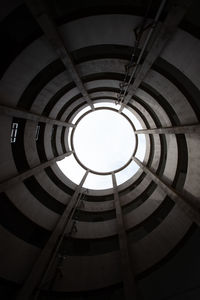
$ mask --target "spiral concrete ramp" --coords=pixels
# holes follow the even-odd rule
[[[146,21],[148,25],[144,30],[138,48],[134,51],[137,35],[150,1],[48,1],[44,2],[27,0],[25,4],[20,1],[8,1],[2,4],[2,43],[0,126],[1,145],[0,150],[1,171],[0,230],[0,271],[2,299],[142,299],[146,300],[183,299],[198,299],[200,294],[198,275],[200,264],[199,258],[200,190],[200,139],[200,93],[199,89],[200,57],[198,1],[152,1]],[[131,120],[131,114],[141,123],[140,129],[133,123],[136,140],[136,148],[129,162],[137,165],[139,169],[122,184],[116,183],[117,172],[99,175],[85,168],[79,185],[66,177],[59,168],[56,162],[74,154],[68,136],[75,127],[74,118],[86,110],[107,109],[111,103],[114,110],[122,114],[128,111],[127,117]],[[84,180],[92,174],[96,176],[110,176],[114,185],[108,189],[84,189]],[[127,85],[122,86],[127,69],[131,73],[137,66],[137,70],[123,98],[119,99],[119,95]],[[145,155],[140,159],[139,152],[141,136],[145,137],[146,144]],[[146,41],[148,41],[138,65],[130,64],[133,51],[137,62]],[[160,8],[160,12],[157,24],[153,21]]]

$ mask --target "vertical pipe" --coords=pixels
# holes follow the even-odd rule
[[[82,179],[79,185],[76,189],[70,201],[57,224],[45,246],[41,251],[41,252],[24,284],[18,294],[15,300],[28,300],[32,296],[34,291],[46,275],[47,272],[51,263],[51,260],[54,255],[55,250],[58,243],[59,243],[60,237],[65,232],[66,228],[69,223],[71,213],[78,199],[78,197],[89,171],[87,170]]]
[[[136,288],[133,271],[131,265],[131,261],[129,252],[128,247],[127,235],[126,233],[122,210],[120,203],[119,195],[118,193],[116,180],[115,173],[112,173],[113,188],[114,196],[114,201],[116,213],[116,218],[118,230],[118,235],[120,250],[121,267],[123,282],[125,297],[126,300],[136,300]]]

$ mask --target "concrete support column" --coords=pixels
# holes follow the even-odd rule
[[[20,118],[30,120],[38,123],[39,122],[48,123],[46,124],[55,125],[66,127],[75,127],[75,125],[74,124],[70,124],[66,122],[61,121],[43,116],[33,113],[27,111],[14,108],[4,105],[0,105],[0,114],[6,115],[8,116]]]
[[[150,49],[135,78],[133,83],[128,88],[128,92],[124,99],[124,100],[119,111],[120,113],[124,109],[126,104],[130,101],[132,97],[135,93],[149,71],[156,60],[161,54],[164,48],[173,35],[177,29],[179,25],[193,1],[191,0],[178,0],[173,4],[164,21],[157,35],[154,40],[153,44]]]
[[[55,162],[63,159],[68,156],[73,152],[71,151],[67,153],[65,153],[50,160],[35,167],[31,169],[26,171],[23,173],[9,179],[0,183],[0,192],[2,192],[8,189],[13,185],[18,183],[21,182],[29,177],[37,174],[41,172],[41,171],[55,163]]]
[[[131,265],[132,265],[128,248],[127,234],[126,233],[122,210],[121,208],[119,196],[117,188],[115,173],[112,173],[113,188],[114,196],[114,201],[116,213],[116,218],[118,230],[118,234],[120,250],[121,264],[121,266],[123,281],[125,296],[126,300],[132,300],[136,299],[136,289],[133,271]]]
[[[193,195],[187,195],[187,192],[184,192],[184,195],[182,195],[161,179],[152,171],[147,167],[139,160],[135,157],[132,158],[148,176],[163,190],[164,190],[169,197],[176,203],[179,205],[179,206],[191,220],[195,222],[196,224],[200,225],[200,201],[192,196]]]
[[[63,63],[69,75],[76,85],[79,90],[83,96],[84,100],[88,102],[92,110],[94,110],[94,106],[92,101],[84,85],[80,76],[79,75],[75,65],[74,64],[71,56],[67,49],[67,48],[62,39],[58,30],[57,29],[55,24],[51,18],[48,14],[47,9],[45,6],[44,1],[40,0],[36,0],[34,1],[30,0],[26,0],[25,2],[36,20],[43,31],[46,37],[57,54]]]
[[[170,127],[157,128],[147,129],[137,130],[136,129],[135,134],[189,134],[195,134],[200,133],[200,124],[196,124],[192,125],[185,125]]]
[[[71,213],[72,215],[79,199],[79,194],[89,172],[88,169],[76,189],[75,192],[57,224],[45,246],[42,250],[31,271],[23,286],[17,295],[16,300],[25,300],[31,299],[33,293],[35,289],[39,286],[42,279],[45,274],[46,269],[47,269],[57,247],[56,246],[60,241],[60,237],[63,236],[69,223],[71,219]]]

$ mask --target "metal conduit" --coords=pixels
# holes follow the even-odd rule
[[[143,54],[153,33],[155,29],[155,26],[162,12],[164,7],[167,0],[163,0],[161,3],[161,4],[153,21],[153,25],[152,25],[150,30],[149,31],[146,39],[142,48],[139,56],[136,63],[136,66],[132,72],[132,73],[129,80],[127,85],[124,91],[122,98],[121,103],[123,103],[125,96],[133,78],[138,68],[137,68],[141,60]]]
[[[74,214],[76,210],[79,206],[80,202],[84,199],[85,195],[82,190],[82,192],[80,192],[77,198],[77,200],[73,208],[72,209],[68,218],[66,221],[66,224],[64,228],[62,233],[59,238],[55,249],[50,260],[46,269],[43,275],[40,283],[37,289],[37,291],[34,297],[34,300],[37,300],[39,296],[41,290],[45,285],[47,282],[47,277],[51,269],[52,268],[58,254],[59,249],[63,240],[65,236],[68,236],[70,232],[67,232],[67,235],[66,232],[67,230]],[[81,197],[84,196],[83,198]]]

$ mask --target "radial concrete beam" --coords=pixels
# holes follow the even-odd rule
[[[56,125],[66,127],[75,127],[75,125],[74,124],[70,124],[66,122],[61,121],[54,119],[49,118],[44,116],[33,113],[27,111],[14,108],[4,105],[0,105],[0,114],[6,115],[8,116],[20,118],[30,120],[36,122],[41,122],[46,123],[52,125]]]
[[[71,57],[56,27],[56,26],[51,18],[48,14],[47,9],[44,4],[42,0],[25,0],[25,1],[31,12],[43,31],[47,38],[66,68],[67,71],[79,90],[92,109],[93,110],[94,110],[94,106],[86,89],[79,75]]]
[[[116,213],[116,218],[118,230],[118,236],[120,248],[121,267],[122,273],[124,290],[125,294],[125,299],[127,300],[132,299],[136,299],[136,289],[133,271],[128,246],[127,236],[124,223],[122,210],[121,208],[119,196],[117,188],[115,173],[112,173],[113,188],[114,196],[114,201]]]
[[[60,237],[63,236],[65,232],[71,218],[70,218],[79,199],[79,194],[81,190],[86,178],[88,174],[87,170],[81,181],[79,185],[76,189],[75,192],[57,224],[44,248],[42,250],[31,271],[24,284],[18,294],[16,298],[17,300],[21,300],[30,299],[33,293],[39,285],[53,256],[58,243],[60,242]]]
[[[120,113],[124,109],[126,104],[130,101],[132,97],[152,66],[153,64],[160,55],[167,43],[173,35],[183,18],[191,4],[192,4],[193,0],[179,0],[174,2],[174,4],[170,10],[155,39],[152,46],[147,55],[137,74],[133,84],[129,86],[127,95],[125,96],[124,101],[119,110]]]
[[[63,154],[52,159],[33,168],[23,173],[9,179],[0,183],[0,192],[2,192],[8,189],[12,186],[16,184],[21,182],[31,176],[35,175],[39,173],[46,168],[52,165],[57,161],[61,160],[68,156],[73,152],[71,150],[70,152]]]
[[[149,129],[137,130],[136,129],[135,134],[187,134],[187,133],[191,134],[195,134],[200,133],[200,124],[196,124],[192,125],[186,125],[171,127],[155,128]]]
[[[161,189],[165,191],[165,192],[173,201],[179,205],[179,206],[185,213],[189,218],[197,224],[200,225],[200,201],[197,199],[191,196],[187,196],[187,198],[183,195],[179,193],[163,180],[157,176],[154,172],[147,167],[139,160],[135,157],[133,157],[133,159],[140,167]]]

